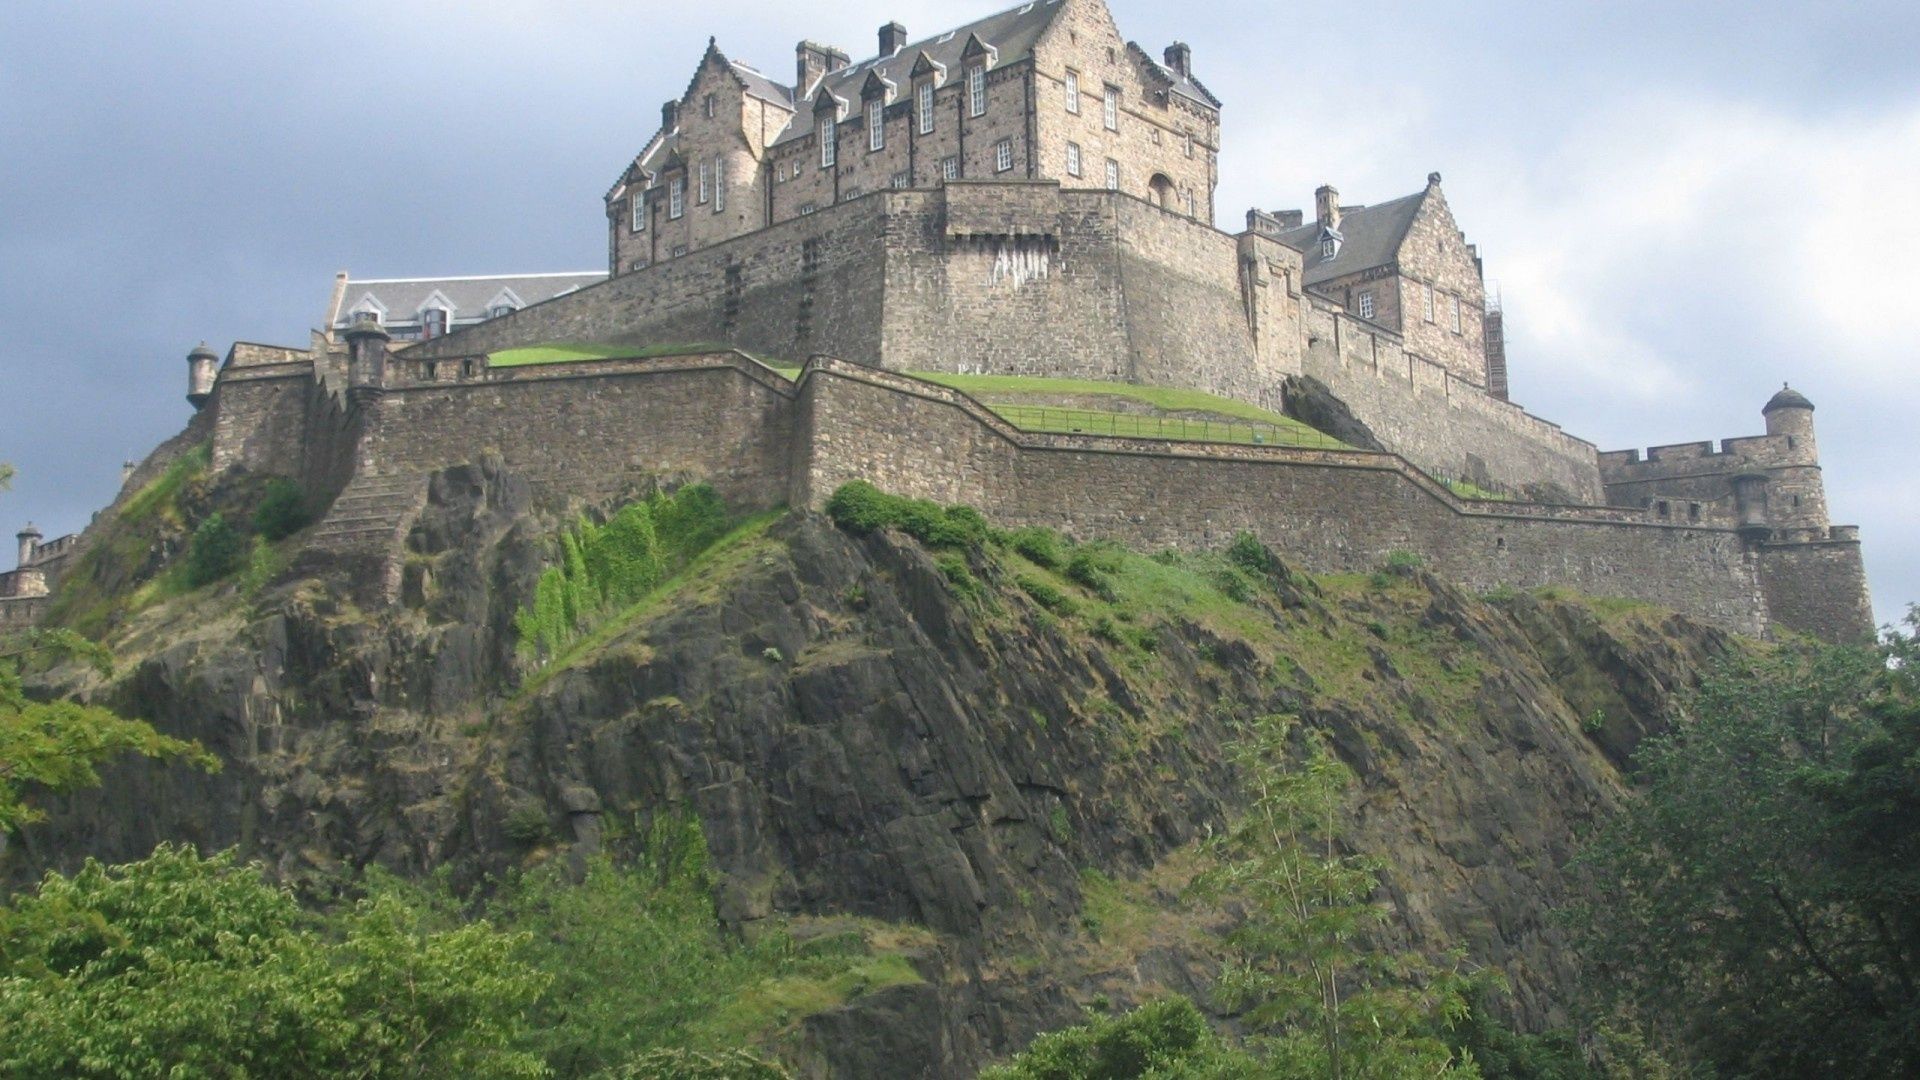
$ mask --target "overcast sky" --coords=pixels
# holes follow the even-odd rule
[[[1834,520],[1862,524],[1878,617],[1889,622],[1920,596],[1920,484],[1914,466],[1920,399],[1920,202],[1920,5],[1910,0],[1550,3],[1173,4],[1110,0],[1123,33],[1156,54],[1176,37],[1193,45],[1196,74],[1226,103],[1218,225],[1237,231],[1246,207],[1310,208],[1315,186],[1330,181],[1350,204],[1413,193],[1434,169],[1507,306],[1514,399],[1609,449],[1760,432],[1759,406],[1787,379],[1814,400]],[[140,457],[186,422],[184,354],[199,340],[304,344],[340,268],[368,278],[604,268],[603,194],[685,85],[710,33],[729,55],[790,80],[795,41],[808,36],[869,57],[879,24],[897,18],[918,38],[1000,8],[994,1],[587,1],[1,2],[0,6],[0,459],[20,467],[14,492],[0,496],[0,533],[33,518],[50,536],[79,528],[116,490],[121,460]]]

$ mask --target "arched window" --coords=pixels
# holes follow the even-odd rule
[[[1150,202],[1163,209],[1171,210],[1175,208],[1175,185],[1169,177],[1161,173],[1155,173],[1149,181]]]

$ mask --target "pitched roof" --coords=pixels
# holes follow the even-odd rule
[[[1190,74],[1183,74],[1152,55],[1136,44],[1129,43],[1129,51],[1147,63],[1149,70],[1158,75],[1166,84],[1170,93],[1187,98],[1216,110],[1222,108],[1222,103],[1202,84]]]
[[[860,88],[871,71],[903,88],[911,84],[911,70],[923,51],[935,63],[944,65],[950,74],[962,68],[962,52],[974,35],[997,52],[996,67],[1027,59],[1039,39],[1060,9],[1062,0],[1037,0],[990,15],[974,22],[908,45],[889,57],[872,57],[824,76],[819,86],[799,89],[811,100],[823,86],[837,97],[850,102],[860,101]],[[772,143],[777,146],[812,133],[811,117],[797,117]]]
[[[454,322],[485,318],[488,306],[506,289],[525,307],[605,280],[606,272],[586,272],[437,278],[347,279],[338,310],[332,313],[332,329],[343,329],[351,324],[351,313],[369,296],[385,311],[387,323],[412,322],[415,314],[436,292],[453,306],[452,317]]]
[[[794,92],[792,88],[776,82],[752,67],[737,61],[729,61],[731,71],[742,83],[749,95],[792,109],[794,104]]]
[[[1338,231],[1342,241],[1335,257],[1328,259],[1322,255],[1322,229],[1315,221],[1278,234],[1280,241],[1304,253],[1303,284],[1311,285],[1394,262],[1401,245],[1427,194],[1423,191],[1375,205],[1342,209]]]

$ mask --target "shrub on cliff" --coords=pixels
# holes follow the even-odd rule
[[[1189,1078],[1193,1080],[1228,1080],[1273,1075],[1261,1070],[1257,1062],[1216,1035],[1191,1001],[1181,996],[1153,1001],[1123,1015],[1096,1018],[1087,1024],[1041,1035],[1024,1052],[1005,1065],[984,1070],[979,1080],[1135,1080],[1139,1078]]]
[[[307,526],[312,520],[306,509],[304,494],[299,486],[290,480],[277,478],[269,482],[266,492],[253,516],[254,530],[270,542],[276,542],[289,536]]]
[[[826,512],[836,525],[848,531],[863,534],[886,528],[897,528],[932,547],[959,548],[977,546],[986,540],[990,532],[986,520],[976,511],[966,506],[944,507],[926,499],[910,499],[885,493],[866,481],[853,481],[839,487],[828,501]]]
[[[245,553],[245,546],[239,533],[228,523],[223,515],[216,512],[203,521],[195,530],[189,543],[185,577],[189,587],[197,588],[225,577],[239,567]]]

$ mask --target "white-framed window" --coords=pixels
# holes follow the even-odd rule
[[[633,199],[631,218],[631,231],[638,233],[645,231],[647,224],[647,206],[644,193],[636,193]]]
[[[713,204],[714,212],[719,213],[725,210],[726,196],[726,191],[724,171],[724,158],[716,156],[713,162],[714,190]]]
[[[448,332],[449,314],[444,308],[426,308],[419,313],[421,339],[428,340],[443,336]]]
[[[1106,185],[1109,190],[1117,191],[1120,187],[1120,165],[1118,161],[1113,159],[1107,159],[1105,169]]]
[[[1078,143],[1068,142],[1066,149],[1066,169],[1069,176],[1078,177],[1082,176],[1082,150]]]
[[[884,114],[885,106],[884,99],[875,98],[868,103],[867,114],[869,152],[883,150],[885,143]]]
[[[818,127],[818,138],[820,145],[820,163],[822,168],[828,168],[835,165],[837,158],[837,123],[832,117],[820,120]]]
[[[960,159],[956,154],[942,159],[941,164],[941,171],[943,179],[948,180],[958,179],[961,174],[961,164]]]
[[[709,164],[703,161],[699,165],[698,177],[699,183],[697,201],[698,205],[705,205],[710,201],[712,184]]]
[[[1461,303],[1459,297],[1451,297],[1451,313],[1452,333],[1461,334],[1463,329]]]
[[[1080,111],[1079,73],[1072,69],[1067,69],[1064,80],[1065,106],[1068,113],[1078,115]]]
[[[500,304],[489,308],[487,315],[488,319],[498,318],[513,313],[516,309],[512,304]]]
[[[1332,259],[1337,255],[1339,243],[1338,240],[1332,237],[1328,237],[1323,239],[1321,247],[1322,257],[1326,259]]]
[[[857,198],[863,194],[863,190],[859,185],[847,187],[840,195],[839,201],[850,201]]]
[[[969,107],[969,116],[976,117],[984,115],[987,107],[987,94],[986,71],[985,66],[976,64],[968,69],[967,80]]]
[[[1435,292],[1430,283],[1423,286],[1424,292],[1424,321],[1428,323],[1435,323]]]
[[[918,132],[922,135],[931,134],[934,129],[934,108],[935,88],[930,78],[917,86],[917,100]]]
[[[1358,297],[1358,314],[1365,319],[1372,320],[1375,316],[1375,299],[1372,291],[1362,291]]]
[[[1009,138],[1000,140],[995,146],[995,166],[996,172],[1007,172],[1013,168],[1013,141]]]
[[[904,171],[894,173],[890,180],[890,187],[897,189],[905,189],[911,186],[911,178],[909,173]]]
[[[685,207],[686,179],[684,175],[679,175],[671,179],[669,183],[669,218],[678,219],[683,216]]]
[[[1117,131],[1119,114],[1119,91],[1117,87],[1109,85],[1104,88],[1103,101],[1103,124],[1108,131]]]
[[[801,157],[797,157],[792,161],[791,174],[791,178],[796,179],[801,175],[802,167],[802,162]]]

